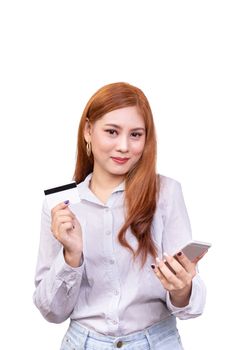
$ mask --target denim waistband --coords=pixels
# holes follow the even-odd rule
[[[114,342],[119,339],[126,342],[134,341],[135,339],[139,340],[145,338],[146,335],[158,335],[159,338],[165,332],[172,329],[176,329],[176,319],[174,316],[170,316],[170,317],[157,323],[152,325],[145,329],[140,331],[128,334],[129,335],[113,336],[105,335],[89,329],[85,327],[80,325],[77,321],[72,320],[69,329],[69,333],[74,339],[77,338],[80,333],[91,338],[96,340],[103,341]]]

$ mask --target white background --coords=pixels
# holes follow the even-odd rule
[[[181,182],[193,229],[194,239],[212,242],[213,246],[208,254],[200,263],[199,268],[208,290],[208,296],[205,312],[199,319],[178,322],[183,341],[186,350],[228,348],[232,344],[231,323],[226,318],[232,314],[232,274],[230,257],[232,252],[232,135],[230,124],[233,114],[232,100],[233,94],[233,49],[232,45],[233,21],[232,1],[183,0],[157,1],[120,0],[116,1],[48,1],[15,1],[7,0],[0,3],[0,90],[1,194],[1,252],[0,256],[1,280],[0,296],[1,328],[1,341],[6,344],[4,349],[57,350],[68,324],[54,325],[44,320],[32,302],[34,287],[34,275],[39,239],[40,214],[44,188],[61,184],[71,180],[74,169],[78,122],[83,109],[90,96],[100,87],[109,82],[125,81],[140,87],[146,94],[151,104],[157,128],[159,148],[158,169],[160,173],[174,178]]]

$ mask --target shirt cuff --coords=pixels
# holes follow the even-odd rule
[[[84,268],[84,260],[82,256],[81,260],[81,264],[79,267],[72,267],[66,263],[65,259],[64,258],[63,249],[61,249],[56,258],[54,265],[55,272],[56,278],[63,281],[67,286],[69,288],[73,287],[77,281],[81,279],[82,277],[83,272]]]
[[[166,297],[166,303],[168,308],[174,316],[176,316],[181,319],[186,319],[194,317],[196,317],[202,314],[204,308],[206,295],[206,291],[205,286],[203,282],[198,274],[196,274],[192,281],[192,288],[191,295],[189,300],[189,304],[184,307],[177,307],[173,305],[171,301],[169,292],[167,292]]]

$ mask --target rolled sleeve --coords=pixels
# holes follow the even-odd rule
[[[203,313],[206,297],[206,289],[204,283],[200,277],[198,273],[193,279],[192,282],[192,289],[189,304],[184,307],[180,308],[173,305],[171,301],[169,292],[167,292],[166,297],[166,303],[168,308],[174,316],[178,317],[180,319],[185,319],[194,318],[199,316]]]
[[[74,268],[67,264],[64,258],[63,249],[61,249],[55,261],[54,266],[54,270],[55,278],[65,283],[68,291],[77,283],[77,281],[81,279],[82,277],[84,267],[83,258],[81,261],[81,265],[78,267]]]

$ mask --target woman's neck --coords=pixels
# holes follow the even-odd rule
[[[124,176],[113,176],[110,174],[100,174],[94,171],[90,182],[90,188],[93,193],[104,203],[106,204],[106,203],[112,192],[124,179]]]

